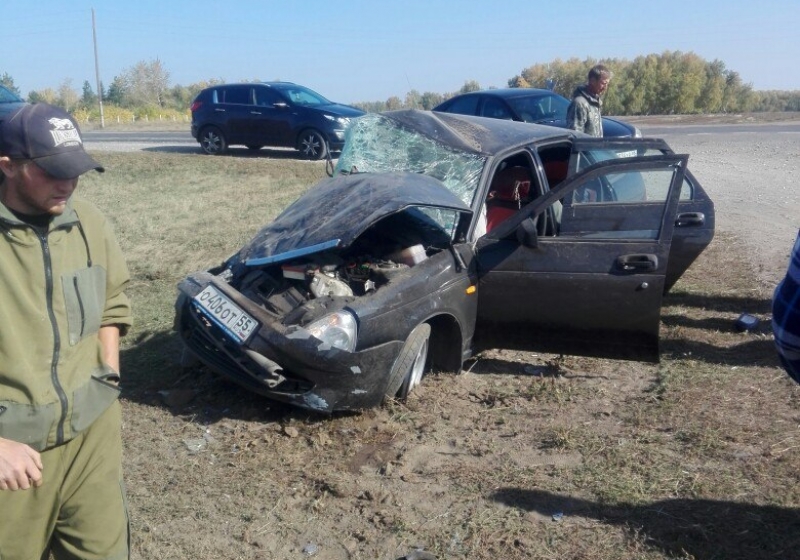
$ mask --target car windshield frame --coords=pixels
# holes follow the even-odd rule
[[[487,155],[458,149],[449,144],[443,143],[384,114],[368,114],[354,119],[345,136],[345,144],[334,170],[334,174],[409,172],[421,174],[437,179],[466,205],[471,206],[479,190],[481,177],[488,159]]]

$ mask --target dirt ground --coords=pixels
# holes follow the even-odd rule
[[[204,371],[180,372],[177,366],[165,374],[165,384],[125,395],[125,456],[135,559],[259,559],[536,558],[621,558],[690,558],[744,558],[749,541],[722,538],[678,547],[663,533],[643,522],[632,529],[629,514],[584,502],[620,481],[591,482],[593,460],[609,441],[634,443],[629,426],[645,424],[657,410],[651,388],[670,366],[493,351],[467,363],[464,375],[430,375],[407,403],[394,403],[359,414],[316,417],[255,397]],[[717,319],[726,323],[740,310],[766,314],[765,300],[784,269],[800,220],[800,133],[663,134],[675,151],[690,154],[690,168],[717,204],[717,263],[726,246],[752,280],[751,309],[744,298]],[[696,466],[690,458],[671,457],[663,462],[676,465],[673,486],[650,494],[686,495],[681,489]],[[769,330],[761,332],[757,365],[773,379],[781,377],[769,350]],[[177,353],[175,337],[167,333],[144,344]],[[708,278],[715,269],[699,262],[692,273]],[[759,453],[743,436],[736,453]],[[748,424],[748,411],[728,422]],[[796,431],[798,418],[780,407]],[[787,389],[779,379],[775,391]],[[661,438],[654,429],[648,437]]]

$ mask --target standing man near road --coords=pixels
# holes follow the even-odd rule
[[[121,415],[119,402],[119,339],[131,324],[130,306],[124,290],[129,280],[127,267],[108,221],[92,204],[71,198],[82,173],[104,169],[84,151],[78,126],[68,113],[44,103],[24,106],[0,122],[0,315],[0,559],[5,560],[47,559],[49,550],[57,560],[97,559],[122,560],[129,558],[129,530],[122,476]]]
[[[588,79],[586,84],[577,87],[573,93],[572,100],[567,111],[567,128],[583,132],[596,137],[603,137],[603,132],[601,114],[602,102],[601,95],[605,92],[612,77],[612,73],[605,65],[599,64],[591,68],[588,74]]]

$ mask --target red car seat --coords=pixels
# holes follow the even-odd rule
[[[568,172],[568,162],[565,160],[551,160],[543,162],[544,171],[551,189],[566,179]]]
[[[517,211],[528,202],[531,184],[531,175],[527,168],[519,166],[505,168],[498,172],[493,178],[486,204],[487,212],[487,218],[486,231],[488,232]]]

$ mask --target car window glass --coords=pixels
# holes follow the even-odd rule
[[[576,237],[598,239],[658,239],[664,206],[675,171],[671,168],[667,169],[633,170],[604,173],[594,179],[581,183],[567,198],[567,203],[562,214],[560,237]],[[635,201],[637,205],[635,211],[620,211],[622,207]],[[621,197],[617,194],[620,187],[632,190]]]
[[[491,97],[486,97],[481,112],[481,116],[492,118],[512,120],[512,116],[510,112],[501,100]]]
[[[438,208],[421,207],[416,210],[426,216],[441,228],[448,236],[448,238],[452,238],[454,234],[460,215],[458,211]]]
[[[20,102],[24,101],[4,87],[0,87],[0,103],[10,103]]]
[[[571,145],[567,144],[559,144],[541,147],[538,151],[539,156],[546,179],[550,189],[552,189],[567,178],[569,170],[569,162],[571,154]]]
[[[597,149],[585,150],[578,153],[577,168],[579,172],[593,164],[603,161],[612,160],[630,157],[653,156],[662,155],[666,152],[652,148],[640,148],[642,149],[622,150]],[[642,179],[636,179],[632,177],[619,177],[617,181],[617,193],[619,201],[635,202],[645,195],[646,189]],[[685,176],[679,196],[680,200],[692,200],[694,189],[689,178]],[[651,192],[647,191],[645,196],[649,199],[656,200],[660,196],[657,190]]]
[[[244,87],[233,87],[224,89],[223,92],[224,97],[223,102],[229,104],[251,104],[251,96],[250,98],[251,88],[248,86]]]
[[[259,106],[273,106],[277,102],[281,100],[279,96],[274,92],[265,87],[256,87],[255,90],[255,104]]]
[[[304,106],[313,106],[330,104],[330,101],[321,95],[307,88],[300,86],[281,86],[280,91],[294,104]]]
[[[445,112],[468,115],[476,115],[477,113],[478,96],[467,96],[459,98],[453,100],[451,104],[447,108]]]
[[[569,102],[563,98],[550,94],[544,95],[534,95],[523,97],[517,97],[508,99],[509,104],[513,107],[514,111],[526,122],[539,123],[566,119],[566,113]]]
[[[684,180],[680,192],[679,196],[679,200],[694,200],[694,186],[688,175],[683,178]]]
[[[541,98],[539,103],[542,110],[547,118],[562,119],[566,119],[566,115],[569,104],[568,100],[560,96],[550,94]]]

